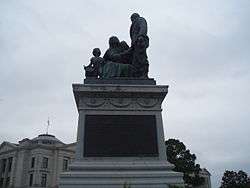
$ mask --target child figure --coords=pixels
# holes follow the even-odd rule
[[[84,66],[85,72],[85,74],[86,78],[91,77],[93,77],[97,78],[99,75],[99,70],[101,65],[104,60],[101,56],[100,58],[101,52],[99,48],[94,48],[92,54],[95,56],[90,59],[90,64],[88,66]]]

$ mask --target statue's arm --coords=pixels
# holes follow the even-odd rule
[[[104,55],[103,58],[105,60],[109,60],[109,59],[108,56],[109,58],[108,51],[109,50],[107,50]]]
[[[147,23],[145,19],[144,18],[140,18],[139,23],[140,21],[139,25],[140,23],[140,29],[138,35],[138,36],[143,35],[147,35]]]
[[[86,66],[83,67],[92,67],[93,62],[93,58],[94,57],[90,58],[90,63]]]

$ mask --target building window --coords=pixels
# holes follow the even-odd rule
[[[41,179],[41,185],[42,187],[46,187],[47,178],[47,174],[42,174]]]
[[[42,141],[42,144],[53,144],[53,142],[45,140],[46,141]]]
[[[33,184],[33,174],[30,174],[29,181],[29,186],[31,187]]]
[[[35,166],[35,157],[32,157],[31,160],[31,168],[34,168]]]
[[[11,158],[8,158],[8,164],[9,162],[8,168],[8,172],[11,172],[12,165],[13,157],[9,157]]]
[[[63,171],[67,171],[68,169],[68,159],[63,159]]]
[[[43,157],[42,166],[42,168],[48,168],[48,158],[47,157]]]

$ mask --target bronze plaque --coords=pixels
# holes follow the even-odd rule
[[[149,157],[158,156],[157,136],[156,125],[156,121],[155,116],[151,115],[86,115],[85,123],[84,146],[84,157]]]

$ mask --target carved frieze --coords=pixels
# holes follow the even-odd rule
[[[134,85],[99,85],[95,84],[91,85],[92,84],[81,85],[77,84],[73,86],[75,99],[77,104],[78,110],[93,110],[130,111],[161,111],[161,104],[167,93],[168,86]]]
[[[147,98],[139,97],[130,98],[122,97],[97,97],[93,96],[95,97],[85,97],[81,98],[79,105],[80,109],[128,109],[132,109],[137,110],[135,109],[141,110],[146,109],[144,110],[155,109],[160,109],[161,107],[161,103],[159,99],[157,98],[151,98],[145,97]]]
[[[137,104],[138,104],[142,107],[145,108],[149,108],[153,107],[157,105],[159,101],[157,98],[137,98],[137,102],[136,100]]]
[[[87,106],[92,107],[94,108],[99,107],[105,104],[106,100],[105,98],[90,97],[85,97],[87,98],[83,98],[83,101]]]
[[[120,108],[129,107],[127,106],[131,105],[132,101],[132,99],[126,98],[109,98],[109,100],[110,104],[114,106],[115,107]]]

